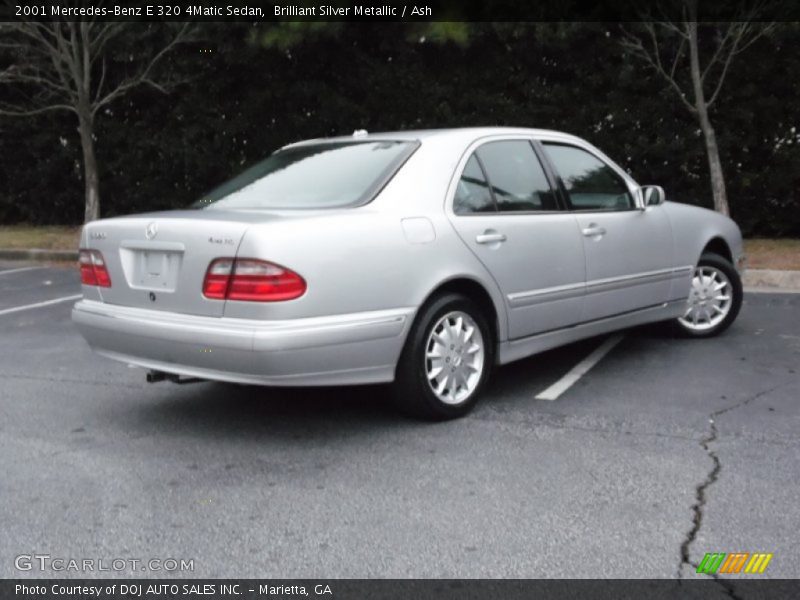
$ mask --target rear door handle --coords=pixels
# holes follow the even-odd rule
[[[603,237],[606,233],[606,229],[591,223],[588,227],[582,229],[582,234],[586,237]]]
[[[476,236],[476,242],[480,244],[502,243],[506,241],[508,237],[504,234],[500,233],[493,232],[495,233],[486,233],[480,234]]]

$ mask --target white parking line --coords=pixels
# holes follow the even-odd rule
[[[562,394],[570,388],[624,338],[622,334],[610,337],[560,379],[542,392],[535,396],[535,399],[540,400],[554,401]]]
[[[60,303],[78,299],[82,297],[82,293],[77,295],[74,295],[41,302],[0,310],[0,316],[13,313]]]
[[[17,273],[31,270],[35,270],[44,268],[45,267],[33,266],[35,267],[30,267],[18,268],[1,271],[0,270],[0,275],[10,274],[13,273]]]

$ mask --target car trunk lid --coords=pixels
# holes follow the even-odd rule
[[[156,213],[98,221],[87,225],[84,239],[90,248],[99,250],[103,254],[111,279],[112,287],[98,288],[103,301],[107,303],[148,309],[209,316],[223,316],[225,301],[205,298],[202,293],[204,278],[209,265],[217,257],[235,257],[241,240],[252,222],[279,219],[274,215],[257,215],[236,211],[204,210],[187,210]]]

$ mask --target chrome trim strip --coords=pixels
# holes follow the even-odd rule
[[[631,286],[678,278],[693,273],[694,265],[663,269],[635,274],[595,280],[583,283],[569,284],[534,290],[513,293],[507,295],[508,303],[514,308],[521,307],[578,297],[585,294],[604,292]]]
[[[610,291],[627,287],[677,278],[685,267],[671,268],[652,271],[635,274],[595,280],[587,282],[587,292],[592,293]]]
[[[509,303],[514,307],[519,307],[565,299],[581,296],[585,293],[586,284],[582,282],[577,284],[569,284],[535,290],[513,293],[507,296]]]
[[[178,242],[155,241],[147,240],[124,240],[119,243],[120,248],[135,250],[157,251],[176,252],[185,252],[185,244]]]
[[[674,275],[680,275],[693,274],[695,268],[694,265],[688,265],[686,266],[678,267],[672,270]]]

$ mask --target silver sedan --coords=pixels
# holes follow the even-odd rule
[[[149,380],[187,378],[279,386],[340,385],[392,382],[398,405],[408,413],[437,420],[461,416],[474,406],[494,367],[583,338],[646,323],[664,321],[686,336],[703,337],[719,334],[735,320],[743,299],[739,270],[743,258],[741,233],[733,221],[709,210],[665,201],[660,186],[641,186],[598,149],[580,138],[555,131],[507,128],[470,128],[374,134],[306,141],[290,145],[205,196],[188,209],[99,220],[83,227],[80,255],[83,297],[73,308],[72,318],[89,344],[101,355],[148,369]]]

